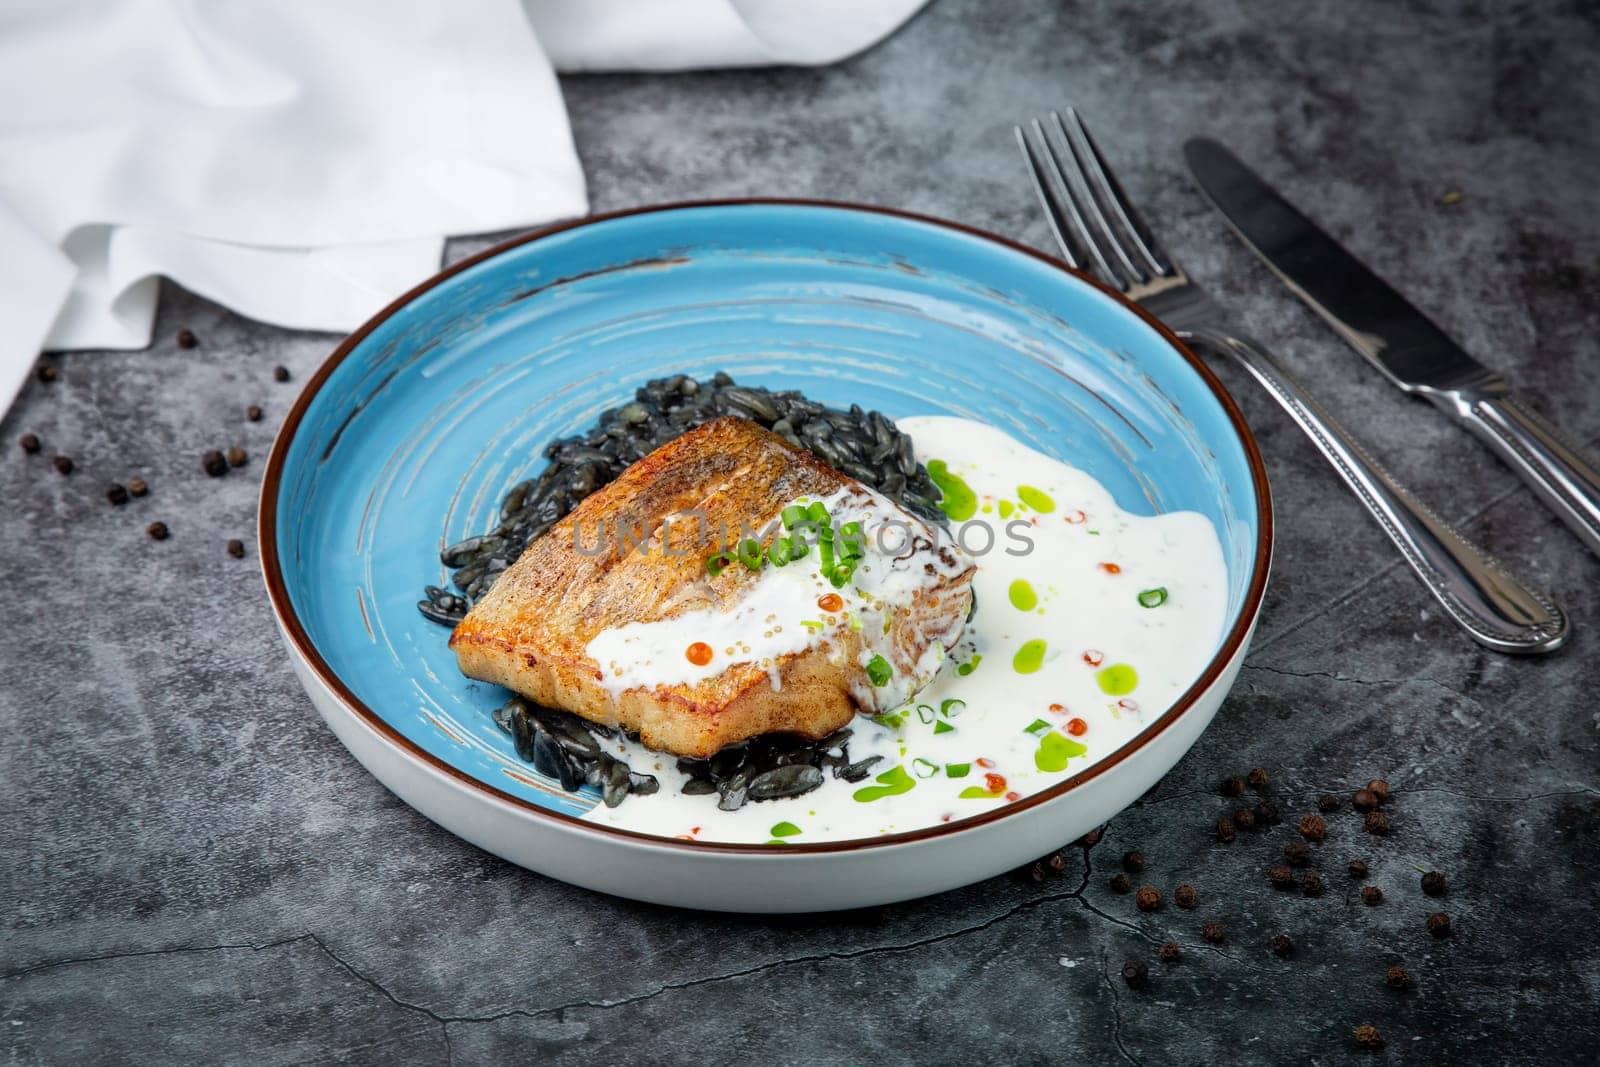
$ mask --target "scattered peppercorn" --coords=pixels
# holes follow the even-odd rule
[[[1220,787],[1221,794],[1226,797],[1235,797],[1243,795],[1245,788],[1244,780],[1238,776],[1231,776],[1222,780]]]
[[[1397,964],[1389,966],[1385,975],[1385,983],[1391,988],[1398,990],[1404,990],[1410,988],[1413,984],[1410,974],[1401,966]]]
[[[1129,960],[1122,967],[1122,976],[1125,982],[1131,989],[1142,990],[1148,984],[1148,969],[1142,961]]]
[[[1288,958],[1294,952],[1294,946],[1291,938],[1286,933],[1279,933],[1271,939],[1270,946],[1273,953],[1281,958]]]
[[[107,488],[105,495],[109,503],[114,506],[122,506],[128,502],[130,495],[126,487],[120,484],[113,484]]]
[[[58,455],[53,458],[52,462],[55,470],[63,476],[72,474],[74,468],[74,462],[70,457],[63,455]]]
[[[1250,770],[1247,777],[1248,784],[1252,787],[1259,790],[1265,787],[1268,783],[1268,775],[1264,768],[1257,767]]]
[[[1355,1027],[1353,1034],[1355,1043],[1358,1048],[1367,1051],[1378,1051],[1384,1047],[1384,1041],[1376,1027],[1368,1024]]]
[[[1375,795],[1380,803],[1384,802],[1388,799],[1390,792],[1390,787],[1388,781],[1381,779],[1375,779],[1368,782],[1367,789]]]
[[[57,379],[58,375],[57,369],[53,364],[46,362],[42,362],[38,367],[36,373],[38,380],[45,383],[53,382]]]
[[[1284,857],[1291,866],[1298,867],[1304,866],[1310,861],[1311,851],[1308,845],[1303,841],[1295,841],[1285,846],[1283,850]]]
[[[133,497],[142,497],[146,495],[148,491],[148,487],[146,482],[142,478],[134,477],[127,484],[128,493]]]
[[[1160,907],[1162,899],[1160,892],[1154,886],[1141,886],[1135,895],[1136,906],[1139,910],[1145,912],[1153,912]]]
[[[1363,860],[1359,859],[1351,860],[1348,866],[1348,870],[1351,877],[1355,879],[1363,879],[1367,877],[1368,873],[1368,864]]]
[[[1102,836],[1102,828],[1096,828],[1086,833],[1081,839],[1079,843],[1086,848],[1091,848],[1099,842]]]
[[[179,330],[176,339],[177,345],[183,349],[193,349],[199,345],[199,339],[193,331],[187,328]]]
[[[1435,937],[1442,939],[1451,935],[1451,920],[1449,914],[1442,912],[1435,912],[1428,916],[1426,923],[1427,930]]]
[[[1112,890],[1120,894],[1127,894],[1132,888],[1131,882],[1126,874],[1118,873],[1109,880],[1109,885]]]
[[[167,539],[169,535],[169,530],[166,524],[160,520],[147,525],[146,532],[151,539],[159,541]]]
[[[1341,802],[1338,797],[1332,794],[1322,794],[1318,800],[1318,806],[1319,810],[1325,813],[1333,812],[1338,810]]]
[[[242,559],[245,555],[245,548],[243,542],[238,539],[230,539],[227,543],[227,553],[235,559]],[[1042,872],[1047,870],[1051,873],[1056,874],[1060,873],[1060,869],[1051,869],[1045,864],[1036,862],[1035,867],[1040,868]]]
[[[1254,810],[1257,822],[1263,826],[1273,826],[1281,822],[1281,815],[1277,805],[1272,799],[1264,799],[1257,803]]]
[[[1064,873],[1068,864],[1066,854],[1063,849],[1057,849],[1042,860],[1051,874],[1058,875]],[[236,539],[229,542],[229,552],[235,554],[237,559],[243,557],[243,543]],[[234,552],[234,545],[238,545],[238,551]]]
[[[1320,896],[1323,891],[1323,885],[1319,874],[1313,870],[1308,870],[1303,875],[1300,883],[1302,892],[1307,896]]]
[[[257,405],[251,404],[246,409],[246,416],[248,421],[255,422],[259,422],[263,416],[263,410]]]
[[[1295,880],[1293,872],[1289,866],[1279,864],[1270,868],[1267,873],[1268,878],[1272,885],[1279,889],[1288,889],[1293,887]]]
[[[1237,829],[1248,831],[1256,828],[1256,819],[1253,811],[1248,808],[1242,808],[1235,812],[1232,817]]]
[[[1141,851],[1135,851],[1124,852],[1121,860],[1122,868],[1129,873],[1138,873],[1143,871],[1145,867],[1145,859]]]
[[[1208,920],[1202,924],[1202,938],[1209,943],[1222,943],[1225,939],[1225,930],[1221,922],[1214,920]]]
[[[1223,843],[1232,843],[1235,839],[1235,828],[1233,822],[1228,817],[1222,817],[1216,823],[1216,838]]]
[[[1362,886],[1361,893],[1361,898],[1364,904],[1368,906],[1376,906],[1382,902],[1383,898],[1382,890],[1378,887],[1373,885]]]
[[[1185,883],[1177,886],[1173,895],[1173,901],[1179,907],[1185,909],[1192,909],[1197,902],[1197,892],[1191,884]]]
[[[36,454],[41,450],[42,444],[38,436],[30,432],[21,435],[19,439],[19,445],[24,452],[31,455]]]
[[[226,458],[230,466],[234,468],[242,467],[248,463],[248,454],[245,449],[240,446],[236,445],[229,448],[226,453]]]
[[[285,366],[279,365],[273,369],[273,377],[278,382],[287,382],[290,378],[290,373]]]
[[[216,450],[209,450],[201,458],[201,466],[205,473],[212,477],[219,477],[225,474],[228,469],[227,463],[222,453]]]
[[[1365,813],[1376,809],[1379,802],[1377,795],[1371,789],[1358,789],[1353,794],[1352,801],[1354,808],[1359,812]]]
[[[1322,841],[1325,837],[1326,829],[1324,820],[1320,816],[1312,814],[1301,817],[1299,825],[1299,833],[1308,841]]]
[[[1441,897],[1447,894],[1447,878],[1439,871],[1431,871],[1424,874],[1421,879],[1421,889],[1427,895],[1433,897]]]
[[[1388,834],[1389,829],[1389,823],[1387,815],[1381,811],[1373,811],[1367,813],[1364,818],[1364,829],[1369,833],[1380,836]]]
[[[1168,941],[1159,948],[1159,955],[1162,961],[1170,964],[1174,964],[1180,962],[1182,958],[1181,949],[1177,943]]]

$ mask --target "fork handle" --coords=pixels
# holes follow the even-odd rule
[[[1234,358],[1262,384],[1303,430],[1365,506],[1444,610],[1478,642],[1497,651],[1512,653],[1543,653],[1562,646],[1570,628],[1565,613],[1549,596],[1532,590],[1508,573],[1494,558],[1475,547],[1396,481],[1335,423],[1271,355],[1251,340],[1222,330],[1202,328],[1178,333]]]

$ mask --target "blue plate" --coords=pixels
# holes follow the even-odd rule
[[[583,430],[651,377],[724,371],[745,384],[797,390],[829,405],[874,407],[893,417],[947,413],[982,420],[1095,476],[1131,511],[1199,510],[1218,528],[1228,563],[1231,621],[1216,657],[1238,646],[1259,602],[1267,553],[1265,479],[1248,432],[1217,379],[1152,320],[1111,292],[1030,250],[946,223],[867,208],[792,202],[744,202],[667,207],[590,220],[518,240],[453,268],[397,302],[346,342],[309,383],[279,436],[264,484],[261,540],[270,589],[287,635],[320,680],[386,729],[396,745],[519,802],[571,816],[594,805],[593,795],[569,795],[521,761],[489,715],[506,694],[461,676],[446,645],[448,630],[425,620],[415,608],[423,584],[448,584],[439,548],[495,526],[503,493],[541,468],[547,442]]]

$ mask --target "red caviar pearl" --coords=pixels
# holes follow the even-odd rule
[[[1090,666],[1098,666],[1103,662],[1104,656],[1102,652],[1092,649],[1082,653],[1082,658],[1085,663]]]
[[[828,593],[819,598],[817,602],[819,609],[826,612],[837,612],[841,610],[843,606],[842,598],[837,593]]]
[[[1064,516],[1064,521],[1073,525],[1081,524],[1086,522],[1087,516],[1082,510],[1076,510]]]
[[[1109,562],[1104,562],[1098,565],[1103,572],[1114,575],[1121,573],[1121,568],[1118,564]]]
[[[1088,729],[1087,723],[1081,718],[1073,718],[1068,722],[1067,727],[1068,733],[1074,736],[1082,736]]]
[[[691,664],[702,666],[709,664],[713,656],[713,649],[706,642],[694,642],[687,647],[686,657]]]
[[[1063,713],[1066,709],[1061,703],[1052,703],[1048,706],[1048,710],[1054,713]]]
[[[1015,802],[1021,798],[1021,793],[1014,791],[1010,791],[1005,794],[1005,798],[1010,802]]]
[[[1006,779],[1000,775],[991,773],[985,775],[986,786],[989,792],[994,793],[999,793],[1005,790],[1006,786]]]
[[[985,758],[979,758],[974,761],[981,767],[986,768],[992,768],[996,765],[991,759]]]
[[[1118,701],[1118,707],[1125,711],[1134,712],[1138,710],[1139,705],[1133,700],[1124,698]]]

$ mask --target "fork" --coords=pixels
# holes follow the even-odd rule
[[[1227,314],[1162,247],[1121,187],[1075,109],[1068,108],[1066,121],[1056,112],[1013,129],[1051,229],[1068,266],[1097,276],[1167,324],[1182,340],[1237,360],[1293,418],[1376,520],[1444,610],[1477,641],[1494,650],[1511,653],[1542,653],[1561,647],[1570,632],[1567,617],[1553,600],[1518,581],[1495,559],[1471,544],[1385,471],[1306,392],[1263,347],[1230,326]]]

